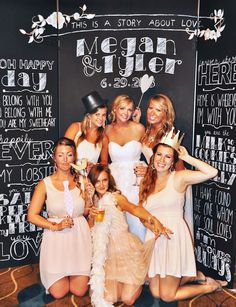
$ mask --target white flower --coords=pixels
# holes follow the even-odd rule
[[[79,20],[80,18],[80,14],[77,12],[73,14],[73,18],[76,20]]]
[[[58,12],[53,12],[46,20],[47,23],[55,28],[62,29],[65,22],[65,19],[62,13],[60,12],[56,13]]]
[[[79,9],[81,10],[81,14],[77,12],[71,15],[64,14],[60,12],[54,12],[51,14],[45,19],[42,15],[38,14],[38,15],[33,17],[32,20],[32,24],[31,28],[33,29],[31,32],[27,32],[23,29],[19,29],[20,33],[24,35],[28,35],[29,37],[29,43],[32,43],[33,41],[38,42],[42,42],[44,38],[42,35],[45,32],[47,23],[48,24],[57,29],[62,29],[65,23],[65,25],[66,25],[70,23],[72,18],[77,21],[81,19],[82,18],[90,19],[94,18],[95,14],[87,14],[83,13],[87,10],[87,6],[85,4]]]
[[[205,40],[211,39],[210,38],[211,30],[208,28],[205,30],[204,36]]]
[[[95,16],[95,14],[87,14],[86,17],[86,19],[93,19]]]

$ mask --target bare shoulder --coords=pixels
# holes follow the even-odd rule
[[[38,189],[42,191],[42,190],[46,190],[45,182],[42,178],[42,180],[40,180],[36,187],[36,189]]]
[[[44,197],[46,194],[46,188],[44,180],[41,180],[36,186],[33,194],[33,198],[37,198],[36,199],[40,197]]]
[[[81,128],[81,122],[75,122],[71,123],[67,130],[72,129],[76,129],[74,130],[78,129],[77,130]]]
[[[130,124],[130,126],[132,130],[139,139],[142,139],[140,138],[144,135],[145,131],[145,128],[143,124],[139,123],[138,123],[131,121]]]
[[[130,121],[130,126],[136,129],[137,130],[145,130],[145,128],[143,124],[135,122],[136,121]]]
[[[105,134],[107,135],[111,134],[109,133],[113,130],[113,126],[114,125],[110,124],[106,126],[105,129]]]
[[[77,133],[77,132],[81,130],[81,122],[73,122],[67,129],[64,136],[69,138],[73,139]]]

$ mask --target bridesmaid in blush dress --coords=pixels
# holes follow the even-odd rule
[[[114,180],[108,167],[101,164],[96,164],[91,169],[89,175],[90,182],[87,186],[90,196],[88,199],[93,200],[93,205],[90,211],[90,219],[95,223],[92,229],[92,240],[93,252],[91,278],[90,282],[91,288],[91,301],[93,306],[98,307],[113,306],[114,302],[121,301],[131,306],[140,294],[148,269],[150,257],[155,243],[155,238],[143,244],[138,237],[128,231],[128,227],[124,212],[128,212],[144,220],[150,230],[155,233],[161,233],[167,237],[173,232],[161,225],[157,218],[153,218],[143,207],[132,204],[116,189]],[[104,216],[103,220],[97,218],[100,214],[99,207],[104,209]]]
[[[80,188],[76,183],[70,164],[75,162],[75,154],[76,148],[74,142],[67,138],[60,138],[55,145],[53,156],[54,161],[57,167],[54,173],[40,181],[35,190],[28,210],[28,221],[44,229],[40,251],[40,274],[41,280],[47,292],[56,298],[61,298],[70,292],[77,296],[82,296],[87,292],[90,273],[92,252],[90,229],[87,222],[83,214],[86,213],[85,202]],[[40,214],[44,207],[44,203],[46,203],[47,218]]]
[[[153,149],[154,154],[151,158],[147,172],[141,185],[140,201],[147,210],[173,231],[170,241],[162,236],[158,237],[156,241],[148,273],[150,282],[149,286],[154,297],[158,297],[168,302],[185,299],[202,294],[206,294],[219,289],[223,283],[207,277],[204,284],[199,285],[187,284],[190,282],[199,280],[203,274],[197,274],[194,254],[194,250],[189,230],[183,217],[183,209],[185,194],[188,185],[200,183],[209,180],[217,175],[217,170],[208,164],[189,155],[186,149],[178,144],[173,142],[173,134],[169,139],[170,132],[167,137],[162,139]],[[178,157],[195,168],[197,170],[186,170],[172,171],[174,165],[177,161]],[[153,236],[147,229],[146,240],[150,240]]]
[[[163,136],[173,128],[175,117],[175,112],[172,101],[168,96],[162,93],[160,93],[153,96],[149,99],[146,115],[146,119],[147,123],[146,127],[145,132],[141,140],[142,146],[142,152],[148,164],[153,154],[153,150],[154,146],[158,144]],[[189,185],[185,194],[184,217],[187,223],[191,233],[193,240],[193,208],[192,193],[192,189],[191,185]],[[184,164],[182,160],[178,160],[175,166],[175,170],[180,170],[185,168]],[[134,117],[135,121],[139,122],[141,115],[141,110],[137,110]]]
[[[75,143],[77,147],[77,164],[79,164],[80,160],[84,158],[88,159],[88,164],[89,170],[93,164],[98,162],[100,158],[101,163],[108,164],[108,140],[104,132],[104,130],[107,112],[106,100],[102,99],[99,94],[95,90],[82,98],[83,103],[86,111],[86,114],[82,122],[75,122],[71,124],[68,128],[65,133],[65,137],[72,139]]]

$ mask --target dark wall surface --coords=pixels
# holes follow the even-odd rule
[[[72,122],[81,120],[85,114],[80,98],[91,91],[96,90],[111,103],[116,96],[124,93],[133,97],[136,103],[141,103],[142,119],[144,125],[147,101],[153,94],[162,93],[169,95],[173,101],[176,112],[176,126],[186,133],[184,145],[198,157],[219,168],[219,176],[206,184],[198,185],[194,192],[194,207],[196,251],[198,266],[209,275],[225,279],[232,283],[233,269],[235,261],[235,228],[234,224],[235,198],[235,62],[234,46],[230,44],[235,41],[234,20],[235,4],[231,1],[223,4],[219,1],[208,1],[201,5],[200,18],[198,16],[198,1],[99,1],[87,1],[86,6],[74,0],[54,1],[9,1],[0,2],[0,33],[1,37],[0,58],[0,165],[1,169],[0,176],[0,266],[4,267],[36,262],[38,258],[42,230],[26,222],[27,207],[34,188],[38,181],[53,171],[50,158],[53,142],[59,135],[63,135],[66,129]],[[140,79],[146,74],[155,78],[150,88],[143,94],[140,88]],[[58,8],[59,14],[57,31],[55,13]],[[221,32],[217,32],[219,19]],[[223,16],[219,10],[224,9]]]
[[[55,1],[23,1],[3,0],[0,4],[0,35],[1,39],[0,54],[0,238],[0,266],[3,267],[20,265],[34,262],[38,260],[39,248],[41,240],[41,230],[27,222],[27,208],[34,188],[38,181],[52,172],[51,159],[53,141],[58,137],[58,89],[57,78],[58,74],[57,67],[57,40],[56,36],[49,40],[45,40],[38,44],[34,42],[28,43],[32,35],[24,35],[18,30],[22,29],[29,33],[35,28],[30,28],[33,24],[32,17],[35,22],[39,22],[38,13],[42,16],[38,25],[56,9]],[[58,30],[54,29],[55,35]]]
[[[236,115],[236,93],[235,89],[236,75],[235,49],[232,45],[236,38],[234,27],[234,16],[236,8],[235,2],[210,1],[202,2],[200,13],[201,19],[201,30],[206,30],[203,37],[198,41],[197,92],[195,110],[194,149],[194,155],[212,165],[218,169],[218,176],[209,182],[197,185],[194,191],[194,213],[196,237],[196,254],[198,267],[206,273],[220,279],[225,279],[229,282],[229,286],[233,286],[233,276],[235,264],[235,215],[236,185],[235,181],[236,173],[235,135]],[[211,11],[212,19],[205,18]],[[214,20],[215,27],[208,26]],[[206,43],[204,37],[210,38]]]
[[[76,21],[72,18],[59,34],[60,46],[60,68],[59,73],[61,106],[60,119],[60,134],[63,134],[71,122],[81,120],[84,114],[84,110],[80,98],[95,89],[104,97],[108,99],[110,105],[116,96],[122,94],[127,94],[134,98],[137,105],[142,95],[139,85],[140,78],[145,74],[154,77],[154,82],[149,90],[144,93],[141,104],[143,112],[142,120],[145,124],[146,107],[148,99],[155,93],[164,93],[170,96],[173,101],[177,115],[176,126],[188,133],[185,139],[186,145],[191,149],[191,138],[195,75],[195,58],[196,48],[195,39],[189,40],[189,35],[186,31],[187,26],[193,29],[197,26],[197,1],[182,1],[178,3],[171,1],[116,1],[111,2],[107,1],[88,1],[85,13],[95,14],[94,18],[90,19],[82,18]],[[71,15],[81,11],[74,1],[60,1],[60,11]]]

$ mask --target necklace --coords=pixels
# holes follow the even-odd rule
[[[148,138],[149,143],[150,142],[154,142],[156,136],[154,135],[149,135]]]

